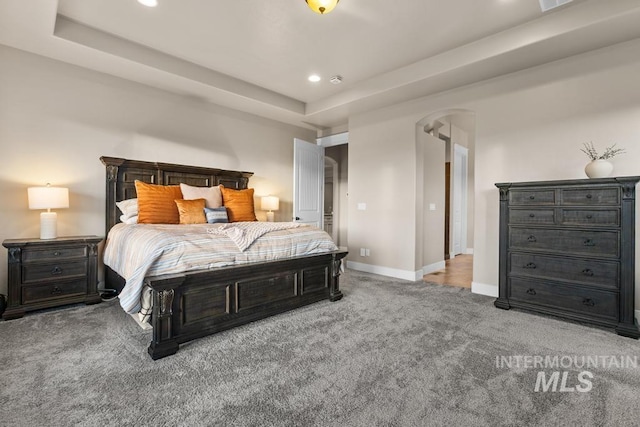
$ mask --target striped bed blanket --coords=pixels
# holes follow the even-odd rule
[[[151,308],[150,288],[144,289],[145,277],[194,271],[234,265],[275,260],[336,250],[336,246],[327,233],[317,228],[298,223],[239,223],[227,224],[204,224],[182,225],[146,224],[117,224],[108,233],[103,258],[105,264],[125,279],[126,284],[119,296],[121,306],[128,314],[139,313],[140,320],[147,321]]]

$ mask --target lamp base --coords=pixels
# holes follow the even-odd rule
[[[268,211],[266,215],[267,215],[267,221],[270,222],[274,222],[274,212],[270,211]]]
[[[57,214],[54,212],[42,212],[40,215],[40,239],[44,240],[49,239],[53,239],[57,237]]]

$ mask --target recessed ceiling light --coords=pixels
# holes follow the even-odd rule
[[[321,79],[322,78],[318,75],[314,74],[308,77],[308,80],[311,82],[319,82]]]
[[[155,7],[158,5],[158,1],[156,0],[138,0],[139,3],[148,7]]]

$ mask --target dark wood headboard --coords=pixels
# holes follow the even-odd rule
[[[183,183],[194,186],[208,187],[223,184],[226,188],[247,189],[249,178],[254,174],[251,172],[235,171],[212,168],[132,160],[103,156],[99,158],[106,167],[106,234],[119,221],[120,214],[115,202],[136,197],[135,180],[153,184],[170,185],[176,185]]]

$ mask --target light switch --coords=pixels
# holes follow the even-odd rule
[[[429,205],[429,209],[430,211],[434,211],[436,210],[436,206],[435,203],[430,203]]]

